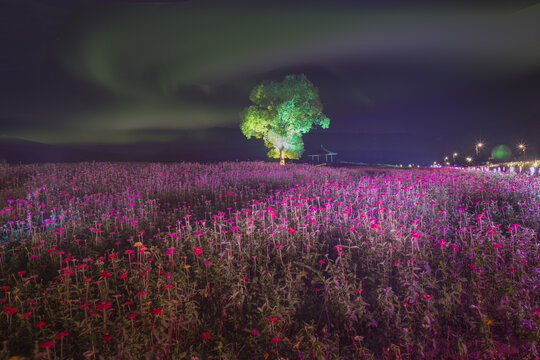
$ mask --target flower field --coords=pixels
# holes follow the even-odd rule
[[[446,169],[338,169],[296,165],[243,162],[207,165],[199,164],[89,163],[0,166],[0,360],[16,356],[40,359],[510,359],[534,359],[539,357],[540,320],[539,285],[540,177]]]

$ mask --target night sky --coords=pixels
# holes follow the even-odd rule
[[[0,158],[15,162],[95,160],[190,161],[265,159],[266,149],[261,140],[246,139],[239,129],[239,112],[249,104],[249,91],[262,80],[281,80],[287,74],[303,73],[318,87],[325,114],[331,119],[329,130],[316,130],[304,136],[307,154],[319,151],[320,144],[339,153],[340,160],[371,163],[430,163],[454,152],[473,155],[476,140],[486,143],[485,158],[492,147],[504,143],[514,149],[519,142],[527,143],[527,154],[540,154],[540,5],[535,1],[292,1],[195,1],[161,2],[141,1],[2,0],[0,17]]]

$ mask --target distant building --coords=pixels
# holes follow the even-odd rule
[[[337,152],[333,152],[327,149],[322,145],[321,146],[321,147],[323,151],[322,153],[312,154],[306,155],[310,157],[312,162],[316,162],[318,163],[323,156],[325,160],[325,162],[328,162],[328,158],[330,157],[330,162],[333,162],[333,157],[339,154]]]

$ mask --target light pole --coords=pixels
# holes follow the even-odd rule
[[[519,143],[517,147],[522,151],[522,155],[525,156],[526,149],[526,145],[523,143]]]
[[[482,142],[478,142],[475,146],[476,157],[477,156],[478,158],[479,150],[483,147],[483,143]]]
[[[470,166],[470,162],[471,163],[473,159],[470,157],[466,157],[466,160]]]

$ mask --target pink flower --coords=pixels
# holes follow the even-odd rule
[[[204,251],[200,248],[195,248],[197,247],[193,248],[193,251],[197,254],[202,254],[203,252]]]
[[[253,329],[251,332],[252,335],[258,335],[259,333],[258,329]]]
[[[164,286],[163,285],[163,290],[170,289],[168,288],[173,288],[173,285],[172,284],[168,284]]]
[[[13,307],[7,306],[2,308],[3,311],[9,314],[13,314],[17,313],[18,309]]]
[[[128,320],[129,319],[132,319],[136,317],[137,317],[138,314],[136,313],[131,313],[127,315]]]
[[[290,233],[294,233],[296,230],[294,228],[290,227],[289,229],[288,227],[288,232]]]
[[[277,337],[273,337],[272,340],[272,342],[277,343],[281,342],[281,338],[276,336]]]
[[[433,295],[425,294],[423,295],[422,295],[424,299],[430,300],[429,299],[433,298]]]
[[[109,302],[103,301],[97,303],[96,308],[99,310],[104,310],[111,307],[113,305]]]
[[[44,321],[40,321],[38,322],[34,325],[38,328],[39,328],[43,327],[46,323]]]
[[[503,245],[502,244],[494,243],[496,244],[492,244],[492,247],[496,249],[502,249]]]
[[[60,339],[65,336],[69,335],[69,332],[67,331],[62,331],[57,333],[56,333],[55,337],[58,339]]]
[[[274,322],[278,320],[277,316],[271,316],[267,318],[267,321]]]
[[[40,347],[45,349],[48,348],[53,347],[55,344],[55,342],[51,340],[47,341],[40,343]]]

